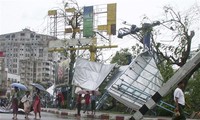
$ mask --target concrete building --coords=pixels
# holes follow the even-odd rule
[[[5,52],[5,67],[8,68],[8,73],[19,75],[20,75],[20,82],[23,83],[28,84],[31,82],[39,81],[42,82],[50,81],[54,81],[55,77],[53,70],[54,69],[53,64],[45,64],[49,62],[47,61],[51,61],[54,59],[52,54],[54,53],[48,53],[48,45],[49,41],[54,40],[56,40],[55,37],[50,36],[41,34],[38,34],[28,29],[22,29],[24,30],[18,32],[0,35],[0,50]],[[49,68],[49,72],[47,69],[45,68]]]
[[[13,74],[9,73],[7,73],[7,82],[8,84],[9,82],[8,87],[11,83],[20,82],[20,75]]]
[[[5,56],[4,52],[0,51],[0,96],[4,96],[6,92],[7,86],[6,88],[7,80],[6,82],[7,76],[7,72],[5,68]]]

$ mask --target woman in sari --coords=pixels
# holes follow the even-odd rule
[[[11,119],[17,119],[18,108],[19,100],[18,88],[16,86],[14,89],[14,93],[12,97],[12,104],[13,114],[13,118]]]
[[[32,100],[30,95],[30,91],[26,91],[26,92],[25,96],[21,99],[21,103],[22,102],[24,106],[25,118],[29,119],[28,118],[28,115],[30,111],[31,106],[31,102]]]
[[[37,113],[39,113],[39,118],[41,118],[41,107],[40,94],[40,90],[36,88],[37,93],[36,94],[34,98],[33,108],[35,115],[35,119],[37,119]]]

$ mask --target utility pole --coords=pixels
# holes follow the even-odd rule
[[[67,50],[68,51],[84,50],[89,50],[90,52],[90,61],[96,61],[96,53],[97,49],[110,48],[117,48],[118,46],[117,45],[113,45],[101,46],[97,46],[97,45],[95,42],[93,43],[92,44],[88,46],[81,47],[77,48],[79,47],[67,48],[68,49],[61,48],[57,48],[49,49],[49,52],[62,52]],[[96,40],[96,38],[93,38],[93,40]]]

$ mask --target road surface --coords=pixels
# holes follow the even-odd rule
[[[66,117],[62,116],[57,116],[59,115],[43,112],[42,111],[41,119],[36,119],[39,120],[87,120],[85,119],[90,120],[87,118],[83,119],[85,118],[76,119],[78,118],[71,118],[64,116]],[[6,113],[0,113],[0,120],[12,120],[12,114],[8,113],[10,114]],[[23,114],[19,114],[18,117],[18,119],[16,120],[25,120],[24,115]],[[30,116],[29,114],[29,119],[27,120],[36,120],[34,119],[34,115],[32,112]],[[93,118],[92,120],[94,120]]]

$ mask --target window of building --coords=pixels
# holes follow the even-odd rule
[[[30,35],[30,39],[31,38],[34,38],[34,34],[31,33]],[[34,39],[32,39],[32,40],[33,40]]]
[[[48,57],[52,57],[52,54],[48,54]]]
[[[43,53],[39,53],[39,57],[43,57]]]
[[[39,53],[43,52],[43,49],[39,49]]]
[[[36,35],[36,38],[41,38],[40,37],[39,35]],[[37,40],[38,39],[36,39],[36,40]]]
[[[15,34],[12,34],[11,37],[14,38],[15,38]]]
[[[10,38],[10,35],[6,35],[5,38]]]
[[[20,33],[20,36],[25,36],[25,33]]]

